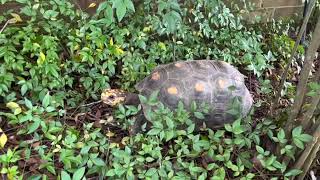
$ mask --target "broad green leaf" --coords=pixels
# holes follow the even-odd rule
[[[126,13],[127,8],[125,3],[124,0],[116,0],[118,1],[116,9],[116,14],[119,22],[122,20]]]
[[[61,173],[61,180],[71,180],[71,177],[66,171],[62,170]]]
[[[302,141],[297,138],[293,138],[293,141],[295,145],[301,149],[304,149],[304,145]]]
[[[85,167],[81,167],[80,169],[76,170],[74,174],[73,175],[72,180],[81,180],[85,173]]]
[[[158,135],[160,133],[161,129],[156,129],[154,128],[152,129],[146,134],[151,135]]]
[[[50,102],[50,98],[49,91],[44,97],[42,101],[42,106],[46,108],[47,107],[48,107]]]
[[[93,163],[98,166],[105,166],[106,165],[104,161],[100,158],[96,158],[92,159]]]
[[[195,117],[199,119],[204,119],[205,118],[203,114],[204,113],[198,112],[194,112]]]
[[[187,129],[188,134],[189,134],[193,132],[195,128],[195,124],[193,124],[189,125],[189,127]]]
[[[133,3],[132,0],[124,0],[125,3],[127,8],[128,9],[133,10],[131,11],[135,12],[135,8]]]
[[[38,129],[40,125],[41,121],[42,120],[38,120],[34,121],[29,127],[28,125],[28,134],[32,133]]]
[[[265,152],[263,148],[257,145],[256,146],[256,150],[259,152],[257,153],[264,154],[264,152]]]
[[[225,124],[224,126],[225,128],[228,132],[232,132],[233,130],[230,124]]]
[[[285,174],[285,178],[286,177],[296,176],[302,173],[303,171],[297,169],[293,169],[291,170]]]
[[[292,132],[292,136],[295,137],[300,136],[300,135],[302,132],[302,126],[297,126],[299,127],[294,128]]]
[[[312,141],[313,137],[313,136],[306,134],[302,134],[299,138],[300,140],[304,142],[308,142]]]
[[[23,84],[21,87],[21,91],[20,89],[21,93],[21,95],[24,96],[28,89],[28,88],[27,84]]]

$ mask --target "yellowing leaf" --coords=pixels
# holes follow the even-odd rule
[[[96,3],[92,3],[87,7],[92,8],[96,6]]]
[[[115,54],[118,55],[122,55],[124,52],[121,48],[117,46],[115,50]]]
[[[166,50],[166,45],[164,43],[160,42],[159,44],[158,42],[158,46],[161,48],[159,49]]]
[[[16,21],[17,22],[22,22],[22,20],[20,16],[21,15],[19,15],[15,13],[11,13],[11,14],[14,18]]]
[[[20,108],[19,104],[18,104],[14,102],[10,102],[6,104],[6,108],[7,107],[12,110],[19,108]]]
[[[148,26],[143,28],[143,32],[150,32],[152,30],[152,26]]]
[[[7,141],[7,137],[5,133],[4,134],[1,128],[0,129],[0,133],[2,133],[0,137],[0,147],[3,148],[4,148],[5,145]]]
[[[121,142],[123,145],[127,145],[127,142],[131,139],[127,136],[125,137],[121,140]]]
[[[45,61],[46,57],[44,53],[40,52],[40,57],[42,61]]]
[[[45,54],[42,52],[40,52],[40,55],[38,56],[40,56],[37,62],[39,65],[44,63],[46,58]]]
[[[113,132],[109,131],[108,132],[106,135],[108,137],[113,137],[115,134]]]
[[[33,43],[33,46],[38,48],[42,47],[37,43]]]
[[[15,115],[20,114],[22,111],[21,107],[19,106],[20,105],[14,102],[10,102],[6,104],[6,107],[10,109],[10,110],[14,112]]]
[[[111,38],[109,42],[109,43],[111,46],[115,43],[113,43],[113,38]]]

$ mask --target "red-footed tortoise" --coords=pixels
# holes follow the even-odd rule
[[[244,76],[236,68],[225,62],[213,60],[193,60],[189,61],[179,61],[159,66],[154,69],[151,74],[134,86],[141,95],[148,97],[153,92],[158,90],[158,100],[171,109],[175,109],[180,101],[184,103],[184,107],[190,107],[192,102],[203,103],[203,102],[213,108],[208,113],[203,120],[197,119],[194,121],[198,127],[205,123],[208,128],[214,129],[222,127],[226,123],[231,123],[237,118],[228,112],[229,105],[233,98],[240,97],[241,113],[242,116],[246,116],[250,110],[253,102],[253,99],[245,85],[244,80]],[[120,104],[118,103],[129,104],[140,104],[138,94],[129,93],[116,89],[105,89],[100,96],[103,103],[113,106]],[[145,113],[146,105],[142,103],[143,112]]]

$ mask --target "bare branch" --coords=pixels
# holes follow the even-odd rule
[[[307,112],[303,113],[302,121],[302,125],[304,128],[304,130],[308,126],[313,115],[320,101],[320,92],[319,90],[313,98],[312,98],[310,107],[308,108]],[[317,72],[315,73],[317,73],[314,79],[316,79],[315,83],[316,82],[318,81],[318,76],[320,76],[320,67]]]
[[[313,7],[315,6],[316,0],[311,0],[310,3],[309,8],[307,11],[307,13],[303,21],[303,23],[300,29],[300,31],[296,40],[295,45],[292,51],[284,72],[282,73],[281,78],[280,84],[278,86],[278,90],[277,88],[275,98],[272,104],[271,111],[272,114],[277,105],[281,95],[281,90],[283,89],[285,81],[287,77],[289,69],[295,55],[299,44],[306,28],[307,24],[308,21],[312,12]]]
[[[319,18],[314,31],[310,45],[306,53],[306,57],[300,74],[299,81],[293,107],[292,108],[291,112],[288,119],[286,123],[286,128],[287,132],[291,132],[292,129],[295,124],[294,121],[298,114],[303,103],[304,98],[307,86],[307,84],[313,61],[317,50],[320,45],[320,18]]]

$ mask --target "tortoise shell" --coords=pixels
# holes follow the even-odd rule
[[[230,108],[230,102],[236,97],[241,97],[240,103],[241,109],[241,115],[244,116],[248,113],[253,103],[253,99],[245,85],[244,80],[244,76],[236,68],[225,62],[213,60],[192,60],[190,61],[179,61],[168,64],[158,66],[144,79],[135,86],[141,95],[148,97],[155,91],[159,91],[158,100],[171,109],[175,109],[178,105],[179,101],[183,102],[185,108],[188,109],[193,101],[197,103],[205,103],[211,107],[204,120],[197,119],[195,124],[202,125],[204,121],[208,128],[217,128],[222,126],[226,123],[232,123],[237,117],[227,112]],[[146,104],[142,104],[144,112],[146,108]]]

